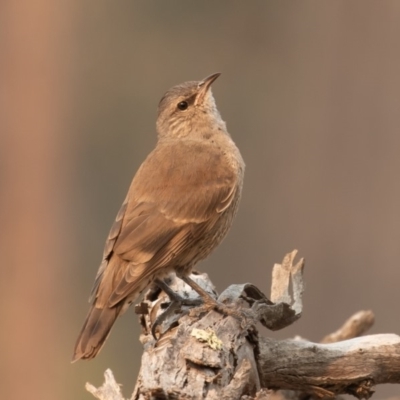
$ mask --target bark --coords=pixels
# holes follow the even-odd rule
[[[168,306],[170,300],[158,289],[150,290],[135,311],[140,314],[142,328],[141,341],[144,347],[141,369],[131,400],[166,399],[198,399],[217,400],[332,398],[341,394],[351,394],[358,398],[369,398],[373,393],[375,384],[400,383],[400,337],[392,334],[357,337],[372,326],[374,318],[371,311],[360,312],[351,317],[338,331],[325,337],[322,343],[313,343],[304,339],[276,340],[259,335],[256,327],[257,321],[272,330],[281,329],[289,325],[300,317],[302,311],[303,275],[304,259],[294,264],[295,251],[286,256],[281,264],[276,264],[273,269],[273,279],[270,300],[252,284],[232,285],[219,296],[218,300],[228,306],[232,313],[222,313],[202,307],[193,308],[183,307],[178,310],[169,310],[167,317],[159,327],[158,341],[152,336],[151,327]],[[99,390],[88,384],[86,388],[100,400],[122,400],[123,396],[110,370],[107,370],[105,383]],[[184,297],[196,297],[183,282],[171,275],[169,285]],[[206,275],[196,273],[191,276],[212,295],[216,296],[214,288]]]

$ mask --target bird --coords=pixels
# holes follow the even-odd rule
[[[204,303],[214,305],[216,301],[188,276],[196,263],[206,258],[220,243],[228,233],[238,209],[242,191],[245,165],[240,152],[232,139],[218,110],[211,89],[212,84],[221,74],[215,73],[199,81],[189,81],[170,88],[159,101],[156,128],[158,137],[156,146],[139,168],[133,179],[125,199],[112,226],[105,244],[102,261],[98,270],[90,297],[91,307],[76,342],[72,361],[94,358],[102,348],[118,316],[124,313],[150,284],[156,284],[162,289],[169,289],[163,278],[173,271],[203,298]]]

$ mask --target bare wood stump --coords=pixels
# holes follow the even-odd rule
[[[373,323],[374,318],[371,311],[356,313],[337,331],[325,337],[322,343],[313,343],[302,339],[276,340],[260,336],[255,325],[260,323],[272,330],[282,329],[300,318],[302,310],[303,277],[304,259],[294,264],[296,250],[284,257],[283,263],[274,265],[270,300],[252,284],[231,285],[217,299],[235,311],[236,316],[224,315],[214,310],[208,311],[201,307],[195,308],[183,307],[169,314],[159,328],[159,339],[152,338],[151,327],[158,316],[163,313],[169,304],[169,298],[158,288],[150,289],[136,308],[142,327],[141,341],[144,347],[140,372],[131,400],[170,399],[211,400],[260,399],[275,399],[332,398],[340,394],[351,394],[359,398],[369,398],[373,393],[373,386],[382,383],[400,383],[400,337],[396,335],[376,335],[360,337]],[[106,370],[106,383],[99,390],[88,384],[87,389],[97,398],[103,400],[124,400],[111,372]],[[183,282],[171,274],[169,285],[183,297],[194,298],[198,296]],[[212,295],[218,297],[206,274],[193,273],[192,278]]]

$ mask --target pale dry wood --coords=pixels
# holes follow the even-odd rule
[[[360,311],[352,316],[336,331],[324,337],[321,341],[321,343],[331,343],[340,341],[360,336],[369,330],[373,325],[375,320],[373,312],[370,310],[364,310]]]
[[[259,344],[260,353],[259,362],[260,381],[263,387],[298,390],[326,397],[333,397],[338,394],[352,394],[359,398],[369,398],[373,393],[373,387],[378,384],[400,382],[400,336],[392,334],[383,334],[360,337],[340,342],[326,344],[315,343],[299,340],[285,340],[281,341],[260,337]]]
[[[241,310],[242,315],[240,319],[202,308],[183,307],[175,310],[160,326],[160,339],[156,342],[151,333],[151,325],[170,303],[168,297],[157,288],[148,291],[142,303],[136,307],[142,326],[141,341],[144,347],[140,372],[131,400],[166,399],[206,399],[231,400],[240,399],[297,400],[307,398],[334,398],[339,399],[338,395],[348,393],[360,398],[368,398],[372,395],[374,385],[382,383],[400,383],[400,337],[396,335],[377,335],[354,338],[366,331],[373,323],[373,313],[361,312],[354,315],[337,331],[324,339],[336,343],[324,344],[297,339],[279,341],[259,336],[254,324],[257,320],[270,329],[281,329],[300,317],[302,310],[303,277],[304,259],[294,265],[295,251],[286,256],[282,263],[274,266],[272,289],[274,304],[252,284],[232,285],[218,297],[219,301],[236,310]],[[95,391],[91,386],[91,392],[100,400],[123,400],[118,386],[115,382]],[[169,281],[170,286],[182,296],[192,298],[198,295],[172,275]],[[194,273],[191,277],[214,297],[217,293],[206,275]],[[342,338],[352,339],[338,342]]]
[[[107,369],[104,374],[105,378],[105,381],[101,387],[97,388],[90,384],[91,383],[86,383],[85,387],[87,391],[100,400],[124,400],[124,399],[121,393],[120,386],[116,381],[111,370]]]

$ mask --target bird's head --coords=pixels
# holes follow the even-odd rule
[[[215,101],[211,91],[211,84],[219,77],[220,73],[215,73],[200,81],[190,81],[173,87],[167,91],[160,101],[158,109],[157,128],[158,135],[161,137],[180,137],[189,136],[194,130],[203,129],[209,129],[214,126],[224,124],[216,107]]]

